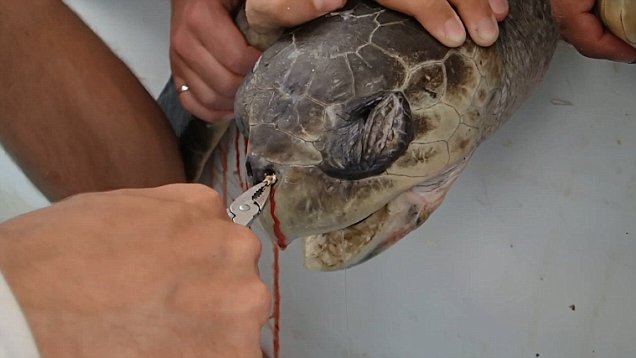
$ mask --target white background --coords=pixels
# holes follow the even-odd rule
[[[589,60],[564,45],[559,50],[546,79],[522,109],[502,129],[482,145],[440,209],[422,227],[387,252],[365,264],[346,271],[331,273],[314,273],[302,269],[300,247],[297,242],[282,254],[282,314],[281,331],[282,357],[537,357],[636,357],[636,66]],[[152,93],[156,96],[169,74],[167,55],[169,3],[146,0],[122,1],[69,0],[133,69]],[[4,152],[0,152],[0,220],[46,204]],[[266,250],[263,261],[271,260]]]

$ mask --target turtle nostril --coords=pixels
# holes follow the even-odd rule
[[[265,169],[264,168],[263,175],[263,179],[267,176],[277,175],[275,174],[277,174],[273,168],[269,167]]]
[[[249,160],[247,160],[245,166],[246,164],[246,174],[249,176],[247,177],[253,178],[253,172],[252,167]]]
[[[276,173],[272,167],[270,166],[269,166],[262,169],[260,169],[254,172],[254,174],[251,178],[254,185],[262,182],[267,176],[276,175]]]
[[[248,176],[253,184],[257,184],[263,181],[267,175],[277,174],[272,164],[266,161],[253,156],[248,156],[246,163],[246,171]]]

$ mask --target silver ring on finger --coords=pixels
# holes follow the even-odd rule
[[[177,88],[177,93],[180,94],[181,94],[190,90],[190,87],[185,83],[181,85]]]

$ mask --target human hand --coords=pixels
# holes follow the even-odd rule
[[[53,357],[105,356],[120,357],[140,356],[153,357],[262,357],[259,342],[260,329],[268,317],[271,301],[267,288],[259,278],[257,266],[261,244],[251,231],[230,221],[218,195],[210,189],[196,184],[176,184],[152,189],[125,190],[95,194],[83,194],[0,224],[0,268],[24,312],[41,353]]]
[[[583,55],[589,57],[631,63],[636,61],[636,50],[606,29],[594,11],[595,0],[551,0],[553,16],[564,39],[570,43]]]
[[[454,47],[462,45],[466,38],[466,28],[474,42],[483,46],[492,45],[498,36],[498,28],[497,21],[501,21],[508,15],[508,0],[376,0],[379,4],[414,17],[438,40],[447,46]],[[277,1],[265,0],[246,0],[246,13],[248,22],[260,32],[272,32],[281,27],[295,26],[335,10],[345,5],[346,0],[281,0]]]
[[[606,27],[608,29],[615,35],[633,47],[636,47],[636,1],[614,0],[597,0],[595,5],[598,15]]]
[[[261,54],[258,50],[249,46],[235,24],[231,14],[234,7],[238,6],[239,0],[172,0],[170,47],[170,60],[175,86],[179,87],[185,84],[189,87],[188,91],[179,93],[180,102],[186,110],[201,119],[210,122],[232,118],[235,92],[245,76],[251,69]]]

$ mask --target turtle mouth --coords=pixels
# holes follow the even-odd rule
[[[395,197],[381,208],[364,219],[346,228],[320,234],[304,237],[304,264],[309,269],[319,271],[334,271],[354,266],[370,259],[387,249],[423,223],[442,202],[446,194],[459,175],[464,166],[462,163],[435,180],[417,185]]]
[[[390,215],[389,203],[382,208],[361,221],[343,229],[321,234],[308,236],[303,239],[304,243],[304,248],[305,266],[310,269],[320,271],[331,271],[353,266],[369,259],[376,255],[370,252],[375,248],[382,244],[381,235],[377,235],[389,221]]]

